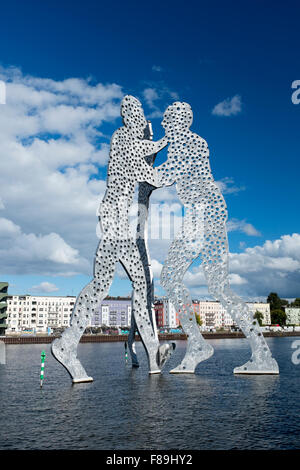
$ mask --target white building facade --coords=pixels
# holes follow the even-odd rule
[[[262,313],[263,317],[262,321],[263,325],[271,325],[270,305],[269,303],[258,302],[255,302],[251,303],[247,303],[248,306],[253,315],[257,312],[258,312]]]
[[[232,327],[236,325],[232,318],[220,303],[216,301],[198,301],[200,314],[200,317],[202,321],[202,326],[210,328],[228,328]],[[270,309],[270,305],[268,303],[256,302],[246,302],[247,305],[253,316],[257,311],[263,314],[263,318],[262,323],[265,325],[271,325]],[[195,306],[195,300],[194,303]]]
[[[76,300],[76,296],[48,296],[14,295],[7,298],[7,326],[6,333],[20,333],[26,331],[32,331],[36,333],[47,333],[49,328],[54,329],[69,326],[72,313]],[[100,306],[94,313],[91,318],[90,326],[96,327],[107,326],[121,327],[130,326],[131,314],[131,300],[127,298],[109,298],[109,300],[103,300]],[[199,315],[202,322],[202,326],[207,329],[214,328],[229,328],[236,325],[231,317],[222,306],[219,302],[211,301],[193,300],[193,307],[196,314]],[[161,302],[162,306],[162,322],[157,325],[169,328],[176,328],[180,325],[178,313],[173,305],[168,299],[164,298]],[[253,315],[258,311],[262,313],[263,317],[263,325],[271,325],[270,310],[270,305],[267,303],[256,303],[246,303]],[[288,316],[287,324],[300,324],[300,308],[286,308],[287,318]]]
[[[14,295],[7,298],[7,319],[8,327],[5,333],[20,333],[26,331],[32,331],[38,333],[47,333],[49,328],[69,327],[70,323],[70,319],[76,299],[74,296],[48,296]]]
[[[131,323],[131,319],[132,303],[130,298],[105,298],[95,310],[92,315],[91,320],[91,326],[94,327],[108,326],[109,327],[130,327]]]
[[[7,321],[8,327],[6,330],[6,334],[27,332],[42,333],[48,333],[50,329],[70,327],[70,320],[76,300],[76,296],[48,296],[14,295],[7,298]],[[132,308],[131,299],[127,298],[122,299],[118,298],[111,298],[108,300],[103,300],[98,309],[92,314],[89,327],[99,327],[103,326],[120,327],[130,326],[131,320],[131,310]]]
[[[210,328],[214,328],[229,327],[235,324],[234,323],[233,320],[220,303],[215,301],[198,301],[199,307],[200,318],[202,322],[202,326]]]
[[[179,324],[179,318],[174,306],[173,305],[167,298],[163,298],[163,304],[164,314],[165,324],[164,326],[168,328],[177,328]]]
[[[285,310],[286,316],[287,314],[286,325],[300,325],[300,308],[296,307],[286,307]]]
[[[208,329],[213,328],[228,328],[236,326],[236,325],[232,318],[223,307],[220,302],[207,300],[193,300],[193,307],[196,314],[200,316],[202,326]],[[170,328],[176,328],[180,324],[178,315],[172,303],[168,299],[163,299],[164,315],[164,326]],[[270,306],[268,303],[256,302],[248,302],[247,304],[253,316],[257,311],[263,314],[263,318],[262,323],[265,325],[271,325]]]

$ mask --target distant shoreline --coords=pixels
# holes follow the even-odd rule
[[[0,341],[4,341],[5,344],[50,344],[57,336],[36,335],[20,336],[14,335],[16,336],[6,336],[0,337]],[[80,341],[82,343],[114,342],[124,342],[128,340],[128,335],[103,335],[93,334],[91,335],[83,335]],[[242,332],[219,332],[211,333],[206,332],[202,335],[206,339],[225,339],[246,338]],[[298,332],[263,332],[264,337],[295,337],[300,336],[300,331]],[[159,340],[186,340],[187,338],[185,334],[172,333],[174,334],[159,334]],[[140,342],[140,337],[136,336],[135,340]]]

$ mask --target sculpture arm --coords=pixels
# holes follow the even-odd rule
[[[158,181],[159,187],[170,186],[174,184],[176,180],[175,176],[174,175],[171,171],[171,166],[170,162],[166,161],[166,162],[156,168],[157,169]]]
[[[166,136],[156,142],[151,142],[156,146],[154,152],[157,153],[160,151],[168,145],[168,141]]]
[[[156,142],[151,141],[146,139],[134,142],[134,150],[132,153],[136,156],[135,160],[136,160],[135,170],[137,181],[140,183],[145,182],[155,187],[160,187],[158,180],[158,174],[156,169],[146,161],[146,157],[153,156],[153,161],[158,152],[168,145],[167,137],[163,137],[163,138]]]
[[[146,162],[144,158],[140,158],[137,162],[137,166],[135,171],[137,180],[137,182],[141,183],[145,182],[155,187],[159,187],[157,170],[151,166]]]
[[[155,187],[159,187],[157,170],[152,167],[153,162],[158,152],[168,145],[167,137],[165,137],[156,142],[151,141],[146,139],[141,141],[135,142],[134,148],[134,152],[136,156],[136,172],[137,182],[141,183],[145,182]],[[146,157],[148,157],[153,155],[153,159],[151,165],[146,161]]]
[[[163,138],[156,142],[149,140],[143,139],[145,140],[136,141],[134,145],[135,153],[140,155],[142,157],[146,157],[150,155],[158,153],[160,151],[168,145],[167,137],[163,137]]]

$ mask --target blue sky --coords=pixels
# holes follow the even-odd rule
[[[70,78],[84,81],[88,93],[99,84],[105,85],[105,115],[102,121],[92,127],[100,132],[96,137],[85,133],[80,142],[83,152],[87,149],[87,143],[104,152],[114,129],[122,124],[115,111],[122,95],[130,93],[140,97],[146,113],[152,119],[155,140],[163,136],[159,114],[176,99],[189,102],[193,108],[194,118],[192,129],[207,140],[210,150],[211,165],[215,179],[222,182],[231,224],[229,239],[232,262],[233,287],[246,298],[263,297],[274,290],[284,297],[300,296],[300,225],[298,220],[299,194],[298,187],[300,106],[291,103],[292,82],[300,78],[299,43],[299,7],[296,2],[247,1],[187,2],[122,2],[106,3],[97,1],[32,1],[22,2],[13,0],[1,6],[0,57],[2,81],[27,87],[24,92],[19,88],[7,88],[7,105],[0,105],[3,120],[10,111],[16,116],[23,112],[25,121],[36,111],[20,105],[31,90],[37,94],[50,89],[45,81],[38,83],[33,79],[48,79],[60,85]],[[1,277],[11,283],[10,292],[23,293],[77,294],[89,279],[89,271],[98,238],[87,233],[96,223],[92,207],[88,210],[88,192],[85,204],[78,208],[78,219],[60,214],[59,199],[55,206],[52,193],[36,193],[37,186],[42,186],[44,181],[57,181],[57,172],[65,172],[70,191],[63,196],[72,198],[73,185],[89,183],[92,196],[102,195],[106,171],[105,162],[98,162],[95,155],[82,162],[80,156],[39,173],[39,145],[29,149],[27,144],[36,138],[48,145],[50,139],[78,144],[78,134],[63,127],[57,128],[52,124],[42,130],[33,126],[30,132],[21,131],[12,138],[9,130],[2,126],[4,139],[15,138],[14,143],[24,143],[24,152],[16,157],[14,167],[21,162],[19,179],[23,177],[27,184],[17,184],[12,171],[7,173],[2,187],[4,242],[10,236],[10,248],[3,258]],[[206,296],[197,262],[187,281],[194,297]],[[68,251],[63,272],[57,261],[57,250],[44,259],[40,251],[50,243]],[[110,294],[123,295],[131,291],[130,283],[120,276],[113,284]],[[13,141],[7,140],[7,146],[0,149],[0,157],[5,168],[12,162],[7,152]],[[157,262],[157,273],[163,260],[158,247],[154,243],[151,254]],[[75,92],[70,83],[64,105],[69,106]],[[231,115],[225,115],[224,100],[231,103]],[[32,256],[25,258],[24,253],[31,242]],[[78,132],[88,128],[86,122],[81,121]],[[21,251],[13,250],[14,236]],[[29,154],[33,163],[22,166]],[[162,293],[157,275],[156,285],[157,293]],[[8,99],[14,90],[13,109]],[[89,111],[98,105],[89,101]],[[70,228],[70,232],[62,226],[65,222]],[[219,114],[212,112],[218,104]],[[51,85],[53,94],[60,93]],[[45,107],[39,111],[44,117]],[[165,153],[157,162],[163,161]]]

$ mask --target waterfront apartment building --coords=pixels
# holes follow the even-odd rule
[[[0,282],[0,336],[5,335],[5,331],[7,327],[7,299],[8,295],[7,293],[8,287],[8,283],[6,282]]]
[[[46,333],[48,328],[55,329],[55,328],[68,327],[70,323],[70,319],[76,299],[74,296],[41,296],[19,295],[8,296],[7,303],[7,312],[8,324],[7,333],[19,333],[23,331],[32,331],[38,333]]]
[[[271,325],[270,303],[256,302],[248,302],[247,305],[254,316],[256,312],[258,312],[262,313],[263,317],[262,322],[263,325]]]
[[[109,327],[130,327],[131,323],[131,316],[132,306],[131,299],[127,297],[123,298],[120,297],[116,298],[108,297],[102,301],[98,309],[96,309],[92,316],[91,322],[91,326],[94,327],[108,326]]]
[[[15,295],[9,296],[4,292],[7,287],[7,282],[3,288],[3,299],[7,299],[7,312],[3,313],[3,320],[7,318],[7,333],[18,333],[26,331],[32,331],[38,333],[47,333],[49,329],[64,328],[69,326],[72,312],[76,301],[76,296],[47,296]],[[93,312],[89,327],[99,327],[103,326],[121,328],[130,327],[131,323],[132,303],[129,297],[120,298],[108,297],[102,301],[97,309]],[[202,326],[208,329],[221,328],[229,328],[236,325],[232,319],[219,302],[202,300],[193,300],[193,308],[195,313],[199,315],[202,322]],[[180,324],[178,313],[171,302],[167,298],[154,301],[154,306],[156,321],[158,328],[177,328]],[[258,311],[263,314],[263,324],[271,324],[270,313],[270,305],[266,303],[247,303],[253,315]],[[289,323],[299,324],[299,318],[294,315]],[[298,311],[299,309],[289,309]]]
[[[175,309],[173,305],[169,300],[170,299],[164,299],[163,301],[163,305],[165,313],[165,326],[168,328],[177,328],[179,324],[179,316]]]
[[[160,328],[164,327],[169,328],[177,328],[179,325],[179,317],[173,305],[167,298],[163,298],[155,301],[154,304],[154,309],[157,327]]]
[[[76,301],[76,296],[42,296],[20,295],[8,296],[7,305],[7,310],[8,324],[7,333],[19,333],[29,331],[37,333],[47,333],[48,329],[65,328],[69,326],[72,312]],[[130,326],[131,322],[131,298],[109,298],[102,301],[98,309],[96,309],[91,318],[90,327],[99,327],[103,326],[114,327],[123,327]]]
[[[164,304],[163,301],[157,300],[154,303],[154,307],[156,322],[158,328],[160,328],[164,327],[166,323],[165,314]]]
[[[300,308],[298,307],[286,307],[285,310],[285,312],[287,316],[286,321],[286,325],[300,325]]]
[[[216,328],[224,326],[231,326],[233,323],[231,318],[219,303],[220,302],[192,300],[192,304],[194,313],[200,316],[200,319],[204,327]],[[178,312],[176,312],[172,303],[167,299],[161,299],[156,301],[154,305],[157,324],[158,327],[177,328],[180,324]]]
[[[236,324],[230,315],[220,303],[216,301],[209,301],[198,301],[199,303],[200,317],[202,321],[202,325],[211,328],[228,328],[236,326]],[[258,310],[263,316],[263,324],[267,325],[271,323],[270,310],[270,306],[268,303],[256,302],[246,302],[247,305],[253,316]]]
[[[228,328],[236,326],[235,322],[219,302],[207,300],[193,300],[192,303],[194,311],[198,316],[199,314],[203,326],[209,329],[220,328]],[[160,329],[162,327],[173,328],[178,327],[180,323],[178,315],[173,306],[168,300],[164,299],[156,300],[154,304],[157,325]],[[247,304],[253,316],[258,311],[263,314],[263,324],[267,325],[271,324],[270,310],[270,306],[268,303],[256,302],[249,302]]]

